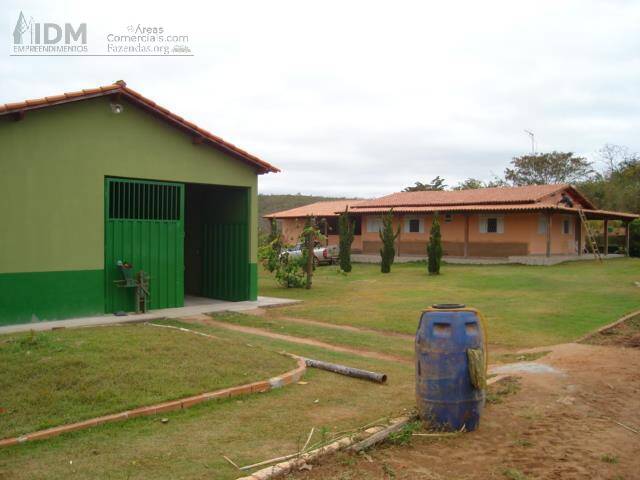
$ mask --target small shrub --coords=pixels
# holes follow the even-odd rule
[[[400,232],[400,226],[394,233],[393,224],[393,211],[392,209],[383,216],[383,225],[381,230],[378,232],[383,245],[380,251],[381,259],[381,273],[389,273],[395,257],[395,242]]]
[[[421,428],[421,422],[417,421],[413,421],[415,422],[410,422],[403,426],[400,430],[389,435],[388,442],[395,445],[407,445],[411,443],[413,433],[414,433]]]
[[[508,468],[508,469],[503,470],[503,474],[507,479],[512,480],[527,480],[527,476],[517,469],[512,468]]]
[[[437,212],[434,216],[431,229],[429,242],[427,247],[428,263],[428,271],[430,275],[438,275],[440,271],[441,260],[443,255],[443,251],[441,241],[441,235]]]
[[[339,257],[340,269],[344,272],[349,272],[352,270],[351,259],[351,247],[354,239],[355,223],[350,220],[348,213],[348,207],[346,207],[344,212],[339,215],[339,221],[338,225],[339,229]]]
[[[606,463],[613,464],[617,464],[619,460],[618,460],[617,456],[609,454],[605,454],[601,456],[601,460]]]

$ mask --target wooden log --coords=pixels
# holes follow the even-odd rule
[[[333,372],[339,374],[367,380],[379,383],[385,383],[387,379],[387,375],[383,373],[373,372],[341,365],[308,358],[303,358],[307,366]]]
[[[401,430],[406,425],[412,421],[416,420],[418,416],[411,416],[405,417],[393,423],[389,426],[373,434],[367,438],[351,446],[348,450],[359,451],[372,447],[372,446],[385,440],[391,434]]]

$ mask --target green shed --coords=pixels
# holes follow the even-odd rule
[[[190,296],[235,301],[257,299],[257,176],[279,169],[160,106],[118,81],[113,85],[0,106],[0,184],[2,231],[0,238],[0,325],[105,314],[135,309],[133,292],[116,285],[123,277],[116,263],[121,260],[132,265],[132,271],[144,270],[150,277],[150,309],[181,307]]]

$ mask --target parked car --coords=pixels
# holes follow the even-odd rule
[[[338,246],[324,246],[318,243],[314,247],[314,260],[313,258],[314,265],[331,265],[337,262],[338,256]],[[287,255],[291,258],[301,258],[304,245],[301,243],[296,244],[296,245],[286,248],[282,251],[281,255]]]

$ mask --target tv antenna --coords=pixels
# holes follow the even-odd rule
[[[535,155],[535,136],[533,132],[525,129],[524,132],[530,137],[531,141],[532,156],[533,155]]]

